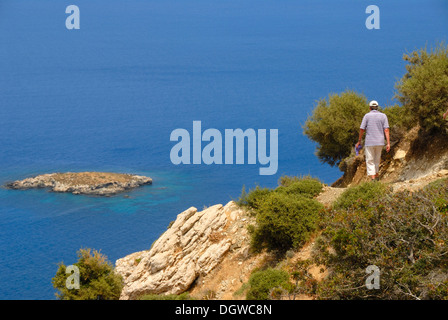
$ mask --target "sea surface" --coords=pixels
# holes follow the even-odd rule
[[[72,171],[106,171],[142,174],[153,178],[154,184],[117,196],[104,198],[55,193],[44,190],[17,191],[0,188],[0,299],[56,299],[51,282],[60,261],[68,265],[77,261],[76,253],[81,247],[101,250],[112,263],[130,253],[148,249],[178,214],[192,206],[199,208],[238,199],[243,185],[250,189],[256,185],[275,187],[281,175],[313,175],[329,185],[342,175],[338,168],[320,163],[314,154],[316,145],[302,134],[302,126],[318,100],[350,88],[385,106],[394,104],[395,83],[405,72],[403,53],[448,40],[448,2],[443,0],[412,1],[316,0],[225,0],[160,1],[150,0],[75,0],[71,2],[48,0],[1,0],[0,5],[0,184],[44,173]],[[260,164],[175,165],[170,161],[171,131],[182,127],[192,133],[193,121],[201,121],[203,130],[213,127],[223,133],[225,129],[278,129],[278,170],[275,175],[259,176]],[[76,4],[80,10],[80,30],[66,29],[66,6]],[[380,8],[380,30],[366,29],[366,9],[372,3]]]

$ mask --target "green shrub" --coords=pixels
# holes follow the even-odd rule
[[[423,188],[425,192],[434,196],[445,196],[448,191],[448,178],[443,178],[431,182]]]
[[[319,180],[314,178],[308,177],[303,178],[293,177],[294,178],[288,177],[282,177],[279,182],[279,187],[274,191],[278,192],[282,192],[286,193],[290,195],[300,195],[312,198],[318,195],[322,190],[323,185]]]
[[[401,129],[406,131],[417,125],[417,121],[415,115],[411,114],[407,111],[406,107],[398,105],[394,105],[385,108],[382,110],[388,118],[389,125],[391,126],[391,130],[390,134],[394,134],[396,130]]]
[[[316,291],[319,299],[448,299],[448,232],[448,215],[435,206],[433,200],[438,199],[446,204],[448,197],[445,186],[439,182],[422,191],[411,193],[407,191],[394,194],[385,194],[367,207],[353,205],[346,209],[340,209],[333,212],[326,228],[316,242],[317,247],[314,253],[315,263],[322,264],[331,270],[329,277],[319,283]],[[365,269],[370,265],[376,265],[380,271],[380,289],[367,290],[365,284],[368,275]]]
[[[284,175],[279,178],[278,183],[279,186],[287,187],[296,182],[298,182],[302,179],[303,179],[302,177],[294,176],[290,176]],[[306,177],[304,178],[309,178],[310,177]]]
[[[122,289],[122,278],[114,272],[114,266],[108,261],[106,256],[95,250],[87,249],[81,249],[77,252],[78,258],[78,262],[73,264],[79,269],[79,279],[80,289],[67,289],[66,282],[70,274],[66,274],[66,266],[61,262],[55,276],[52,280],[53,287],[59,291],[56,295],[60,300],[95,300],[99,299],[108,300],[118,300]]]
[[[280,287],[287,289],[290,287],[289,280],[289,275],[286,271],[270,268],[269,269],[254,272],[250,277],[249,282],[250,287],[247,293],[246,298],[248,300],[267,300],[270,298],[269,294],[271,290],[275,288]]]
[[[258,251],[264,248],[281,252],[285,252],[291,248],[296,248],[305,243],[316,229],[319,212],[324,206],[315,200],[300,196],[292,196],[285,193],[273,192],[264,198],[257,209],[256,218],[256,225],[252,228],[251,237],[252,248]]]
[[[363,206],[361,207],[367,206],[370,201],[373,201],[378,199],[387,193],[389,189],[385,184],[378,182],[366,182],[359,185],[351,187],[344,191],[335,202],[333,205],[334,209],[348,208],[354,205]]]
[[[439,212],[446,214],[448,213],[448,196],[447,198],[448,190],[448,178],[443,178],[445,179],[440,179],[432,182],[426,186],[423,189]]]
[[[256,218],[256,225],[251,225],[247,227],[251,236],[251,241],[252,247],[256,252],[265,248],[282,253],[293,247],[297,247],[305,242],[309,239],[311,233],[316,230],[317,222],[319,218],[319,211],[324,208],[320,203],[312,199],[322,191],[322,183],[317,179],[309,177],[283,176],[279,179],[279,186],[274,190],[267,188],[262,188],[258,186],[246,193],[244,186],[242,192],[237,204],[251,209]]]
[[[322,99],[317,102],[312,114],[306,121],[303,127],[304,133],[310,139],[318,144],[316,155],[322,162],[330,164],[331,166],[338,165],[340,161],[349,156],[359,136],[359,127],[363,117],[369,110],[367,99],[364,95],[359,94],[353,91],[348,90],[340,94],[335,94],[329,95],[328,99]]]
[[[409,63],[406,67],[407,72],[403,77],[396,85],[397,92],[396,97],[406,109],[409,114],[415,117],[423,130],[429,133],[438,132],[442,132],[445,127],[445,121],[441,116],[448,108],[448,47],[442,43],[428,51],[426,47],[404,55],[403,59]]]
[[[245,187],[244,185],[242,191],[241,195],[237,201],[236,201],[238,205],[245,207],[256,209],[259,207],[259,203],[260,203],[264,200],[266,196],[273,192],[273,190],[266,188],[262,188],[258,186],[254,189],[249,190],[249,192],[246,192]]]
[[[309,176],[302,177],[294,176],[286,176],[286,175],[279,178],[278,186],[276,189],[262,188],[257,185],[254,189],[250,189],[247,193],[244,185],[241,194],[236,203],[241,206],[257,210],[259,206],[267,196],[274,192],[285,193],[292,196],[296,195],[300,195],[312,198],[318,195],[322,191],[323,185],[317,178],[313,178]]]

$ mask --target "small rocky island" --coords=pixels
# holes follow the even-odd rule
[[[152,179],[144,176],[128,174],[103,172],[67,172],[65,173],[58,173],[44,174],[29,178],[8,183],[4,186],[11,189],[24,190],[32,188],[47,188],[54,192],[64,192],[76,194],[94,195],[101,196],[109,196],[142,186],[143,185],[152,184]]]

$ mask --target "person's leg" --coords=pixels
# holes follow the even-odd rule
[[[375,178],[376,172],[374,158],[374,148],[370,146],[366,146],[365,148],[366,166],[367,171],[367,175],[371,177],[372,180],[376,179]]]
[[[371,149],[373,149],[373,160],[375,168],[375,178],[377,179],[379,175],[379,165],[381,160],[381,156],[383,148],[383,146],[375,146]]]

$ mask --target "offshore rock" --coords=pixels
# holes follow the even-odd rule
[[[8,188],[13,189],[24,190],[32,188],[47,188],[55,192],[65,192],[77,194],[108,196],[136,188],[143,185],[152,184],[152,179],[148,177],[136,175],[116,173],[96,172],[83,172],[75,173],[69,172],[67,173],[55,173],[39,175],[38,176],[12,182],[5,185]]]

